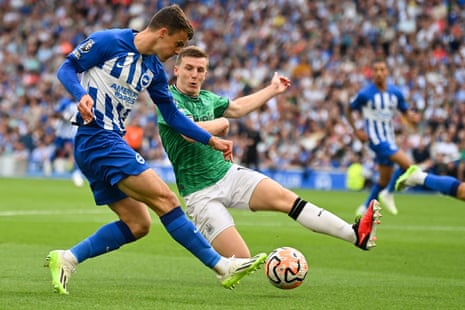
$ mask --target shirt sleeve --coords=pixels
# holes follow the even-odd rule
[[[355,97],[350,103],[349,107],[353,110],[360,111],[365,103],[366,101],[364,97],[362,92],[359,92]]]
[[[59,68],[57,72],[57,76],[60,81],[68,92],[78,101],[87,93],[81,85],[77,74],[87,70],[104,62],[109,55],[109,51],[108,47],[112,45],[110,42],[112,38],[107,32],[101,31],[92,34],[78,45],[70,54],[68,54],[63,64]]]
[[[214,111],[215,118],[222,117],[224,114],[227,108],[229,107],[230,101],[228,98],[216,95],[212,93],[210,93],[214,95],[215,108]]]
[[[398,104],[397,108],[403,113],[406,112],[409,108],[409,106],[405,99],[405,98],[400,89],[396,88],[396,96],[398,101],[397,106]]]
[[[93,67],[104,63],[108,59],[112,57],[112,50],[109,48],[113,45],[111,40],[114,40],[114,36],[111,32],[105,31],[100,31],[92,34],[78,45],[67,57],[67,58],[75,64],[78,69],[78,72],[82,72],[87,70]]]
[[[87,93],[85,89],[81,85],[78,76],[78,68],[75,63],[72,62],[67,58],[59,68],[57,72],[57,77],[63,85],[66,90],[78,101]]]

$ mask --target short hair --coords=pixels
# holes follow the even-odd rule
[[[167,28],[170,35],[182,31],[186,32],[189,41],[193,38],[194,34],[194,30],[190,22],[181,8],[177,4],[173,4],[173,5],[165,7],[158,11],[152,18],[148,26],[150,29],[157,30],[163,28]]]
[[[387,65],[387,61],[385,57],[383,56],[376,56],[372,61],[372,65],[374,65],[378,63],[385,63],[383,64]]]
[[[199,47],[195,46],[188,46],[184,48],[183,48],[179,54],[178,54],[176,62],[176,65],[179,65],[181,62],[183,57],[205,58],[208,60],[208,56],[206,52]]]

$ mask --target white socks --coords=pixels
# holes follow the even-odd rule
[[[63,257],[75,267],[79,264],[78,263],[77,259],[74,255],[70,250],[65,250],[63,254]]]
[[[424,185],[425,180],[427,176],[427,173],[423,171],[418,171],[418,173],[415,173],[411,175],[412,179],[415,183],[416,184],[420,185]]]
[[[227,258],[223,257],[221,257],[221,258],[217,264],[213,268],[217,274],[222,275],[223,275],[229,272],[231,264],[231,260]]]
[[[354,243],[356,241],[356,237],[352,225],[346,222],[340,218],[328,211],[310,203],[306,202],[300,213],[295,220],[302,225],[307,228],[313,231],[320,233],[326,234],[332,236]]]

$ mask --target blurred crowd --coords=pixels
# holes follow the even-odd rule
[[[327,0],[323,1],[293,0],[210,0],[196,1],[106,0],[68,1],[0,0],[0,156],[9,156],[25,163],[25,171],[51,172],[70,168],[63,161],[72,161],[71,147],[55,145],[61,115],[55,109],[60,101],[70,99],[57,80],[55,73],[65,56],[91,32],[116,27],[143,28],[158,8],[177,2],[184,10],[197,31],[191,43],[203,48],[210,54],[210,66],[205,88],[230,98],[246,95],[268,84],[275,70],[292,78],[292,88],[286,93],[269,101],[264,107],[244,118],[232,122],[229,135],[235,142],[235,160],[256,169],[345,169],[355,161],[360,161],[367,167],[373,166],[372,153],[354,137],[344,117],[344,107],[371,78],[371,60],[380,55],[386,56],[390,69],[390,80],[401,88],[410,106],[422,115],[422,121],[417,128],[407,127],[401,118],[395,120],[398,144],[411,155],[414,161],[441,174],[451,174],[464,180],[465,144],[465,0]],[[135,105],[130,131],[139,133],[138,150],[149,160],[159,164],[169,164],[158,137],[155,109],[145,93]],[[166,63],[167,73],[172,77],[173,58]]]

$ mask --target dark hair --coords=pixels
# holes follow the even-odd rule
[[[387,61],[385,57],[383,56],[377,56],[372,60],[371,64],[372,62],[372,65],[374,65],[378,63],[382,63],[387,64]]]
[[[176,62],[176,65],[179,65],[182,60],[183,57],[205,58],[209,59],[208,58],[208,56],[206,52],[200,48],[196,46],[188,46],[184,48],[183,48],[179,54],[178,54]]]
[[[178,5],[175,4],[170,6],[165,7],[158,11],[152,18],[150,22],[148,28],[156,30],[163,28],[167,28],[170,35],[182,31],[186,32],[189,41],[192,39],[194,34],[194,30],[191,24],[185,14],[182,10]]]

